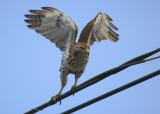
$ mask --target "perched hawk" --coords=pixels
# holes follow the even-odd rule
[[[57,95],[52,97],[55,101],[57,97],[61,95],[62,91],[65,86],[67,82],[67,75],[71,73],[71,74],[75,74],[75,82],[73,86],[72,85],[72,89],[76,87],[77,87],[77,82],[80,77],[83,73],[88,62],[89,58],[89,54],[90,46],[94,44],[95,41],[100,42],[101,40],[105,40],[108,39],[114,42],[118,42],[118,34],[114,32],[111,28],[118,30],[110,21],[112,21],[112,20],[108,15],[100,13],[98,13],[96,17],[87,24],[82,31],[80,35],[80,37],[77,43],[75,42],[77,37],[78,29],[75,23],[67,16],[58,10],[54,8],[48,7],[42,7],[43,10],[29,10],[29,11],[34,14],[25,15],[25,17],[30,19],[24,21],[30,24],[28,27],[35,30],[38,33],[42,35],[48,39],[52,42],[63,52],[64,52],[61,64],[60,70],[61,88],[58,94]]]

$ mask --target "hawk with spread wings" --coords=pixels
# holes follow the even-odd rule
[[[61,88],[58,94],[57,95],[52,97],[55,101],[57,97],[61,95],[62,91],[65,86],[67,82],[67,75],[71,73],[75,75],[75,82],[71,89],[73,89],[77,87],[77,82],[80,77],[83,73],[88,62],[89,58],[89,54],[90,46],[94,44],[95,41],[100,42],[101,40],[105,40],[108,39],[114,42],[117,42],[119,38],[118,37],[119,35],[111,29],[119,30],[111,23],[112,19],[106,14],[98,13],[96,17],[87,24],[82,31],[80,35],[80,37],[77,43],[76,44],[76,39],[78,31],[78,29],[76,25],[70,18],[60,11],[54,8],[50,7],[42,7],[43,10],[29,10],[29,11],[34,14],[28,14],[24,16],[29,19],[25,20],[26,22],[30,24],[31,25],[28,25],[29,28],[34,30],[48,39],[52,42],[63,52],[64,52],[62,59],[60,70]]]

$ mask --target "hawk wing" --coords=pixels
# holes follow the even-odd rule
[[[72,43],[76,43],[75,42],[77,35],[78,29],[75,23],[67,16],[58,10],[54,8],[48,7],[42,7],[43,10],[29,10],[29,11],[34,14],[25,15],[25,17],[29,18],[29,20],[25,20],[26,22],[30,24],[30,25],[27,26],[32,29],[33,29],[38,33],[42,35],[48,39],[56,45],[61,51],[65,51],[68,46]]]
[[[101,40],[105,40],[108,39],[114,42],[117,42],[119,38],[117,37],[120,36],[111,29],[112,28],[116,30],[118,30],[118,28],[113,25],[110,21],[112,21],[112,19],[106,14],[99,13],[98,15],[97,13],[97,16],[85,26],[81,33],[80,38],[78,42],[84,42],[88,44],[89,45],[93,45],[95,41],[100,42]]]

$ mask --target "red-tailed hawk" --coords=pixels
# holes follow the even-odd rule
[[[65,86],[67,82],[67,77],[68,73],[75,74],[75,82],[73,86],[72,85],[72,89],[76,87],[77,87],[77,82],[80,77],[83,73],[88,62],[90,46],[94,44],[95,41],[100,42],[101,40],[105,40],[108,39],[114,42],[118,42],[118,34],[114,32],[111,28],[118,30],[111,22],[113,20],[106,14],[98,13],[96,17],[87,24],[82,31],[80,35],[80,37],[77,43],[75,41],[77,36],[78,30],[78,29],[75,23],[67,16],[58,10],[54,8],[48,7],[42,7],[43,10],[29,10],[32,14],[26,15],[24,16],[30,20],[24,20],[31,25],[28,25],[28,27],[35,30],[38,33],[42,35],[48,39],[52,42],[63,52],[64,52],[61,64],[60,72],[61,84],[61,88],[58,94],[57,95],[52,97],[55,101],[57,97],[61,95],[62,91]]]

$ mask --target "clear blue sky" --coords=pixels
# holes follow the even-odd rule
[[[59,91],[60,87],[59,71],[62,54],[56,46],[34,31],[27,28],[26,26],[24,14],[27,14],[29,9],[40,9],[40,7],[47,6],[55,7],[70,17],[77,25],[79,29],[78,37],[84,26],[100,12],[108,14],[114,20],[113,22],[119,29],[120,40],[116,43],[108,41],[104,41],[91,47],[90,58],[89,62],[83,75],[79,80],[78,84],[79,84],[87,80],[100,73],[117,66],[126,61],[144,53],[148,52],[160,47],[160,0],[91,0],[45,0],[1,0],[0,8],[1,14],[0,23],[1,27],[0,28],[1,32],[0,37],[0,108],[0,114],[21,114],[46,102]],[[160,114],[160,77],[158,76],[147,81],[101,101],[76,112],[74,114],[89,114],[87,113],[96,114],[100,113],[115,114]],[[160,60],[158,59],[153,61],[131,67],[96,84],[87,88],[62,101],[61,107],[58,103],[39,112],[38,114],[57,114],[100,95],[105,93],[122,85],[132,81],[159,69],[160,67]],[[67,85],[63,92],[69,91],[74,82],[74,76],[69,74]]]

